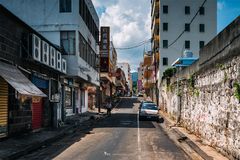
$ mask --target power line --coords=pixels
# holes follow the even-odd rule
[[[147,43],[151,42],[151,38],[147,40],[145,40],[143,41],[138,43],[138,44],[132,46],[126,47],[115,47],[116,50],[127,50],[137,48]]]
[[[203,7],[207,0],[204,0],[204,1],[201,6],[200,6],[198,10],[191,20],[189,24],[189,26],[190,26],[200,11],[201,7]],[[170,47],[177,42],[178,39],[182,37],[181,36],[185,33],[185,28],[174,41],[169,45],[168,44],[168,49]]]

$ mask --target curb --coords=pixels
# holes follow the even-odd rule
[[[66,135],[68,135],[70,130],[74,130],[71,132],[74,132],[80,124],[74,124],[76,125],[72,125],[68,127],[67,127],[61,131],[57,134],[49,138],[44,140],[45,141],[37,141],[27,146],[23,149],[13,153],[12,154],[5,157],[0,157],[0,160],[9,160],[16,159],[29,153],[30,152],[34,151],[40,148],[45,145],[48,145],[56,141]],[[87,122],[92,120],[91,117],[91,115],[88,119],[82,122]],[[106,116],[104,115],[98,119],[97,120],[99,120],[106,118]],[[95,122],[96,120],[97,119],[93,119]]]
[[[166,127],[167,127],[173,130],[171,130],[167,129],[171,132],[173,132],[173,135],[174,133],[176,137],[173,139],[171,138],[174,142],[178,144],[189,157],[195,160],[196,159],[213,160],[213,157],[210,156],[206,153],[200,148],[191,140],[182,132],[176,127],[169,127],[174,124],[173,123],[169,121],[169,117],[161,113],[159,114],[164,118]],[[179,140],[184,139],[181,141]]]

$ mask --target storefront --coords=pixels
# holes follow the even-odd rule
[[[0,67],[1,73],[0,71],[1,83],[1,108],[2,112],[1,113],[3,118],[5,118],[1,120],[1,132],[5,132],[5,136],[9,134],[17,133],[26,131],[31,130],[33,122],[31,118],[32,117],[31,112],[31,108],[32,98],[37,96],[39,100],[42,97],[46,97],[46,95],[31,82],[17,67],[3,62],[0,62]],[[8,130],[7,130],[3,128],[7,125],[8,126]],[[6,103],[7,105],[7,111],[6,108]],[[7,117],[8,121],[6,119]]]
[[[47,126],[51,125],[51,118],[52,112],[49,104],[49,100],[48,97],[44,98],[38,97],[33,97],[32,100],[32,129],[34,130],[42,128],[43,126]],[[47,77],[44,77],[39,75],[35,73],[35,74],[32,75],[32,83],[35,85],[43,92],[47,95],[48,95],[49,91],[49,81]],[[46,104],[47,102],[47,106]]]

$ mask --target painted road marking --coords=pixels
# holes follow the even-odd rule
[[[138,131],[137,135],[139,136],[137,136],[138,148],[138,160],[141,160],[141,147],[140,134],[140,128],[139,117],[139,113],[138,111],[137,118],[137,126],[138,130],[137,133]]]

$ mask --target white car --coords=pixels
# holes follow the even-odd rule
[[[164,119],[159,116],[159,110],[157,106],[157,105],[152,102],[146,101],[148,102],[142,102],[139,108],[139,120],[153,120],[158,122],[163,123]]]

